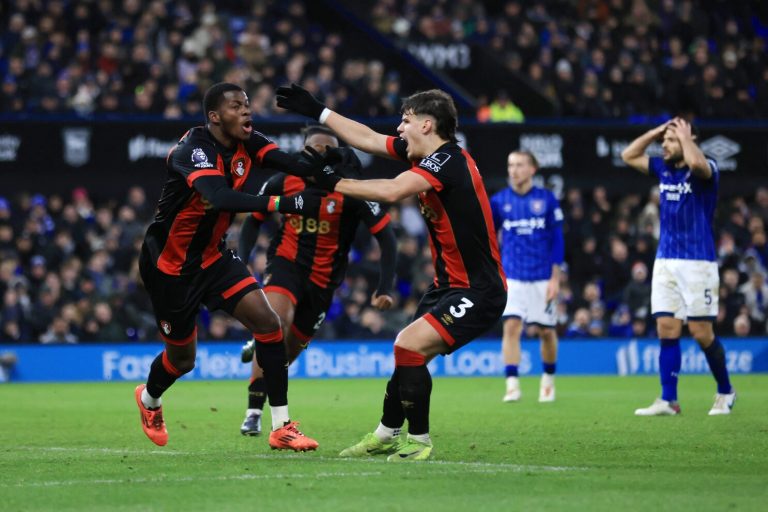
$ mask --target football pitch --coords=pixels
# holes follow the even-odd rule
[[[321,442],[317,452],[296,454],[269,450],[266,436],[247,438],[238,434],[246,403],[245,383],[229,381],[180,381],[166,394],[164,408],[170,439],[166,448],[153,445],[142,433],[131,383],[52,384],[9,384],[0,386],[0,511],[73,510],[123,511],[210,510],[352,511],[555,510],[766,510],[768,492],[768,375],[737,376],[733,379],[739,396],[732,416],[707,417],[714,395],[714,383],[710,377],[683,375],[680,382],[681,417],[634,418],[633,409],[649,405],[659,390],[656,377],[557,377],[557,403],[537,404],[538,379],[522,378],[523,400],[515,404],[502,404],[503,378],[435,378],[430,426],[435,447],[432,461],[420,463],[389,463],[383,458],[343,460],[336,454],[374,428],[378,423],[385,380],[295,380],[290,383],[290,410],[304,432]]]

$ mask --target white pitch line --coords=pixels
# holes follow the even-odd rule
[[[479,472],[483,469],[493,472],[495,470],[510,472],[568,472],[585,471],[590,468],[584,467],[537,465],[528,465],[508,463],[499,463],[476,461],[460,461],[430,460],[424,461],[419,465],[468,468],[474,468]],[[22,450],[46,452],[64,452],[115,455],[128,455],[137,456],[152,455],[175,456],[198,456],[215,453],[209,451],[189,452],[153,449],[146,451],[126,449],[100,448],[90,447],[39,447],[22,446],[11,448],[11,450]],[[327,462],[358,463],[362,462],[373,463],[387,463],[385,458],[347,458],[312,455],[301,453],[284,453],[264,454],[243,452],[243,456],[250,459],[273,460],[296,460]],[[220,455],[219,451],[214,454]]]
[[[148,454],[173,456],[186,455],[193,455],[193,452],[184,452],[168,450],[160,450],[156,449],[147,451],[124,449],[85,447],[45,447],[23,446],[11,447],[10,451],[16,450],[23,451],[57,452],[92,453],[96,454],[119,455],[144,455]]]
[[[298,478],[307,479],[362,477],[380,476],[383,472],[322,472],[314,474],[305,473],[275,474],[246,474],[242,475],[185,477],[167,478],[136,478],[114,479],[90,479],[25,482],[18,482],[14,484],[0,484],[0,488],[19,487],[51,487],[85,485],[143,484],[152,483],[215,481],[242,480],[263,480],[294,479]]]

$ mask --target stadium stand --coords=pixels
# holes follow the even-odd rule
[[[0,16],[0,115],[9,118],[72,116],[201,120],[201,93],[213,82],[227,79],[247,88],[256,118],[278,119],[284,114],[274,107],[273,85],[297,80],[343,114],[367,117],[396,116],[401,92],[414,90],[412,78],[422,73],[464,100],[485,120],[521,121],[539,116],[644,120],[687,110],[698,118],[756,118],[768,116],[768,6],[765,2],[612,0],[524,2],[510,1],[378,0],[362,7],[360,2],[191,1],[171,3],[157,0],[91,1],[19,0],[4,3]],[[85,187],[66,194],[19,194],[0,198],[0,341],[47,343],[157,339],[149,301],[137,276],[136,251],[153,212],[140,185],[121,197],[95,199]],[[658,191],[609,196],[600,186],[589,192],[573,187],[563,191],[567,266],[561,289],[559,332],[565,336],[653,335],[648,309],[648,289],[658,231]],[[381,313],[366,306],[375,282],[377,250],[369,238],[356,243],[351,269],[319,337],[388,339],[406,322],[431,278],[431,262],[423,225],[414,202],[406,201],[391,208],[399,239],[397,308]],[[758,188],[753,195],[722,198],[715,226],[722,279],[717,331],[724,335],[765,334],[768,305],[766,224],[768,220],[768,188]],[[202,315],[200,332],[213,339],[245,337],[239,326],[225,317]],[[270,226],[265,227],[254,268],[262,269]],[[355,26],[342,35],[336,17]],[[366,50],[382,57],[364,59]]]

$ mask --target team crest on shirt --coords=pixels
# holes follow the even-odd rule
[[[244,163],[245,163],[243,158],[239,158],[235,163],[233,171],[234,175],[235,173],[238,177],[242,177],[244,175],[245,171]]]
[[[328,214],[333,214],[335,210],[336,206],[336,201],[334,200],[328,200],[326,206],[326,210]]]
[[[160,322],[160,327],[162,331],[165,335],[170,335],[172,328],[171,329],[171,324],[167,321],[164,320]]]
[[[194,148],[191,155],[191,159],[193,163],[195,168],[211,168],[215,166],[209,161],[207,156],[204,151],[200,148]]]
[[[545,204],[544,200],[540,199],[532,199],[530,203],[531,212],[536,215],[540,215],[544,213],[545,209]]]

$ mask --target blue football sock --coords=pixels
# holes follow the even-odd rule
[[[662,389],[662,399],[670,402],[677,401],[677,388],[678,378],[681,367],[681,351],[679,339],[660,339],[661,347],[659,358],[660,377]]]
[[[551,375],[555,374],[556,370],[556,363],[551,363],[543,362],[542,366],[543,368],[543,372]]]
[[[723,346],[719,339],[715,338],[712,344],[703,351],[705,355],[712,373],[717,383],[717,392],[721,394],[727,394],[732,392],[732,389],[726,364],[725,351]]]
[[[518,366],[516,365],[506,365],[505,368],[505,373],[506,377],[518,377]]]

